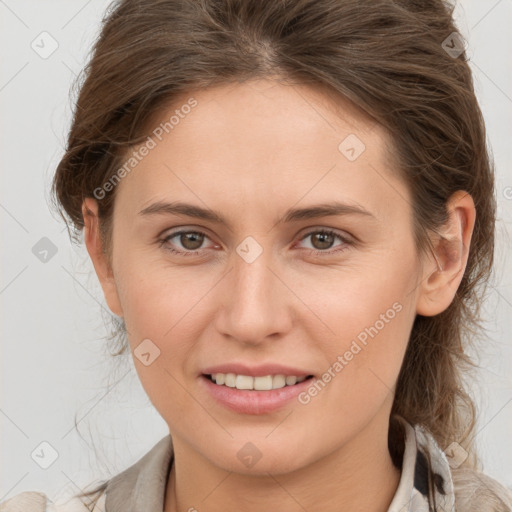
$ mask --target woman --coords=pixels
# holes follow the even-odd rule
[[[494,511],[512,510],[510,491],[481,472],[473,444],[476,411],[462,380],[471,363],[465,351],[477,331],[481,292],[492,270],[495,214],[494,181],[481,113],[474,95],[471,74],[449,8],[445,3],[386,0],[200,0],[123,0],[106,17],[79,96],[67,147],[54,178],[54,192],[65,218],[84,240],[111,312],[123,319],[126,351],[131,350],[142,386],[169,427],[169,434],[133,466],[91,491],[53,510],[160,511],[166,512],[235,510]],[[48,500],[40,493],[22,493],[4,504],[0,510],[44,510]]]

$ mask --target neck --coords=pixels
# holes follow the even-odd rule
[[[166,490],[164,512],[192,512],[196,510],[206,510],[210,512],[221,512],[239,509],[249,512],[276,509],[292,512],[332,512],[346,510],[366,512],[386,512],[398,486],[401,472],[393,465],[388,449],[387,430],[379,422],[369,425],[347,444],[333,451],[309,465],[285,474],[249,475],[225,471],[194,452],[187,443],[175,442],[174,461],[170,472]]]

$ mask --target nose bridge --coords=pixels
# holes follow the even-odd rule
[[[268,248],[264,251],[262,246],[252,239],[241,243],[237,248],[234,258],[234,292],[237,296],[237,302],[239,303],[256,301],[261,302],[261,300],[269,297],[271,282],[275,278],[269,268],[272,264],[272,251]]]
[[[289,327],[287,300],[283,287],[272,268],[276,266],[274,261],[274,253],[270,247],[265,247],[253,237],[249,236],[238,245],[233,256],[233,269],[230,273],[231,277],[225,285],[225,299],[222,304],[223,309],[221,317],[225,319],[220,327],[223,332],[241,341],[253,343],[257,343],[271,334],[282,332]]]

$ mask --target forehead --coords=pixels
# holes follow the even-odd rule
[[[172,104],[154,116],[147,131],[152,147],[121,182],[118,187],[126,189],[130,204],[143,207],[153,200],[186,196],[206,202],[231,200],[234,206],[248,206],[259,197],[265,197],[267,203],[298,202],[302,196],[312,201],[324,199],[327,192],[359,202],[363,199],[369,207],[385,216],[386,201],[395,201],[407,194],[402,183],[391,169],[388,136],[384,130],[347,101],[325,88],[282,84],[268,79],[189,91],[174,100]]]
[[[155,126],[164,125],[174,113],[179,114],[180,119],[174,119],[175,124],[172,129],[175,137],[183,136],[189,138],[190,132],[183,128],[178,131],[178,125],[185,125],[196,132],[197,137],[204,137],[206,131],[209,137],[235,136],[245,143],[247,134],[255,138],[255,142],[264,142],[276,146],[285,140],[303,143],[305,139],[314,140],[316,136],[330,134],[335,140],[350,133],[357,133],[363,137],[368,136],[377,125],[372,119],[342,96],[326,86],[321,85],[287,84],[272,79],[262,79],[238,83],[220,85],[206,89],[191,91],[176,98],[171,106],[154,117],[151,124]],[[371,142],[378,142],[378,138],[387,138],[385,133],[382,129]],[[191,109],[187,108],[192,98],[197,105]],[[187,111],[184,116],[181,110]]]

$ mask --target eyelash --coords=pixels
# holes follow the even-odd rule
[[[307,232],[299,241],[302,241],[314,234],[332,235],[343,243],[343,247],[333,250],[325,250],[305,249],[312,253],[322,256],[327,256],[343,252],[343,251],[348,249],[353,243],[335,231],[328,229],[318,229]],[[182,230],[169,234],[164,238],[159,240],[159,246],[172,253],[181,256],[195,256],[200,254],[200,250],[192,251],[181,251],[165,245],[170,239],[182,234],[191,234],[204,235],[205,238],[209,238],[206,234],[200,231],[188,230]]]

